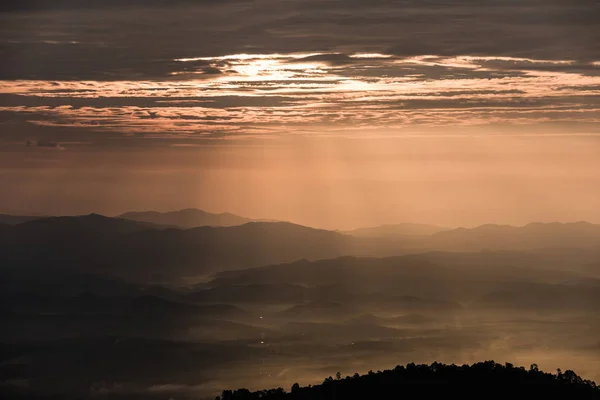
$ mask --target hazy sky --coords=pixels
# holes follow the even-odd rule
[[[594,0],[449,0],[318,0],[174,1],[10,0],[0,3],[0,207],[0,212],[84,213],[93,211],[110,214],[131,210],[197,207],[212,211],[229,211],[253,217],[277,218],[320,227],[341,228],[408,221],[468,226],[487,222],[522,224],[533,220],[600,221],[600,2]],[[25,147],[25,140],[59,142],[59,148]]]

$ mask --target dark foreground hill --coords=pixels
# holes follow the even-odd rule
[[[329,377],[320,385],[301,387],[297,384],[292,385],[291,392],[286,392],[281,388],[251,392],[246,389],[224,390],[220,400],[287,399],[309,400],[330,399],[397,399],[414,397],[423,399],[466,398],[470,399],[493,398],[543,398],[600,399],[600,390],[594,382],[583,379],[569,369],[563,373],[559,370],[554,374],[546,373],[539,370],[535,364],[528,370],[508,363],[504,365],[489,361],[474,364],[461,366],[436,363],[429,365],[416,365],[412,363],[406,366],[398,366],[392,370],[374,372],[370,371],[367,375],[342,378],[339,374],[335,378]]]

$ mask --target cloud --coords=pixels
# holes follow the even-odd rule
[[[486,124],[591,123],[596,122],[600,91],[600,52],[595,44],[600,40],[600,28],[593,16],[600,6],[594,1],[489,0],[485,5],[473,0],[427,1],[308,0],[204,1],[134,1],[123,7],[120,1],[101,2],[65,0],[50,2],[29,0],[3,2],[0,15],[1,53],[4,62],[0,64],[0,122],[22,126],[24,117],[34,126],[86,129],[107,135],[138,134],[241,135],[250,129],[275,135],[317,126],[323,134],[345,127],[445,126]]]
[[[360,58],[367,58],[360,55],[357,57],[352,57],[348,55],[340,53],[323,53],[319,54],[310,55],[302,58],[295,59],[294,62],[300,62],[298,63],[307,62],[322,62],[333,65],[343,65],[352,63],[353,59]]]
[[[483,4],[469,0],[453,0],[442,2],[404,0],[395,2],[362,0],[348,1],[265,0],[247,1],[130,1],[125,8],[122,1],[99,2],[90,0],[49,2],[25,0],[2,2],[4,9],[38,10],[34,13],[25,12],[0,14],[4,62],[0,67],[0,76],[4,79],[142,79],[169,76],[174,64],[169,60],[243,53],[271,54],[276,53],[368,53],[393,54],[402,57],[436,54],[445,56],[472,55],[599,61],[600,53],[596,44],[600,38],[600,30],[594,16],[600,11],[598,2],[585,0],[575,2],[564,0],[487,1]],[[54,8],[65,10],[59,13],[47,11]]]
[[[173,60],[181,66],[202,62],[201,71],[227,63],[233,70],[201,79],[183,78],[179,79],[103,81],[52,81],[28,80],[0,82],[0,111],[9,114],[29,114],[28,122],[41,126],[90,128],[94,131],[170,135],[228,136],[242,135],[250,130],[270,127],[271,134],[280,135],[286,130],[317,125],[325,135],[335,126],[387,127],[412,126],[465,126],[495,124],[532,124],[552,122],[596,123],[600,107],[600,77],[592,67],[582,70],[571,60],[541,60],[500,56],[451,56],[428,55],[409,57],[399,57],[387,54],[374,55],[329,53],[241,54]]]
[[[0,12],[39,12],[57,10],[97,9],[130,7],[134,8],[147,7],[163,7],[176,5],[195,4],[201,4],[208,5],[216,3],[218,0],[128,0],[125,6],[122,0],[104,0],[100,2],[92,0],[54,0],[50,2],[42,0],[4,0],[0,5]]]

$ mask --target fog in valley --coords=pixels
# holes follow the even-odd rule
[[[470,229],[454,229],[405,224],[344,233],[319,230],[282,222],[250,222],[226,227],[210,226],[183,229],[174,224],[158,225],[144,213],[131,220],[93,215],[20,220],[4,217],[1,227],[2,301],[2,390],[24,398],[95,398],[106,394],[118,398],[213,398],[226,388],[290,388],[293,383],[315,384],[339,372],[344,376],[386,369],[398,364],[439,362],[461,364],[491,359],[526,366],[534,363],[544,370],[572,369],[588,379],[600,380],[600,275],[600,226],[582,222],[569,224],[532,224],[520,227],[488,225]],[[185,210],[189,217],[202,213]]]
[[[0,0],[0,400],[363,400],[397,398],[531,398],[600,399],[600,22],[600,0]]]

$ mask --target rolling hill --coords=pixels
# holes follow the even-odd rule
[[[0,224],[15,225],[25,222],[43,218],[45,218],[46,217],[40,216],[26,216],[12,215],[0,214]]]
[[[384,237],[399,237],[397,238],[416,236],[428,236],[448,229],[437,226],[425,224],[401,223],[403,224],[393,224],[362,228],[344,232],[342,233],[357,237],[379,238]]]
[[[464,251],[483,250],[516,250],[559,247],[563,248],[574,247],[578,248],[585,247],[600,247],[600,225],[585,222],[565,223],[542,223],[538,222],[519,227],[489,224],[470,229],[462,228],[439,232],[431,236],[428,241],[428,246],[440,250]]]
[[[197,277],[214,272],[290,263],[300,260],[314,261],[344,256],[381,257],[426,253],[428,254],[404,258],[401,263],[423,271],[440,265],[449,264],[475,267],[485,265],[504,268],[475,268],[478,274],[489,273],[501,274],[516,265],[527,266],[542,265],[548,268],[563,269],[565,260],[570,262],[568,270],[575,271],[594,268],[600,246],[600,226],[581,222],[570,224],[532,224],[522,227],[487,225],[471,229],[462,228],[440,232],[427,236],[396,237],[383,239],[368,237],[359,237],[282,222],[252,222],[241,225],[222,227],[206,226],[188,229],[169,228],[152,223],[91,214],[83,216],[42,218],[14,225],[0,224],[0,263],[5,266],[22,266],[51,269],[75,269],[81,272],[114,275],[149,282],[177,281],[185,277]],[[335,279],[336,283],[345,282],[344,271],[336,268],[322,269],[317,276]],[[314,268],[311,264],[283,268],[290,271]],[[431,252],[437,250],[460,252],[477,252],[472,255]],[[502,251],[487,255],[476,254],[488,249]],[[369,268],[388,261],[368,261]],[[520,273],[536,274],[534,270],[521,269]],[[364,278],[367,283],[372,279],[368,273]],[[363,261],[347,261],[352,265]]]
[[[7,267],[29,267],[53,269],[73,269],[78,271],[114,275],[146,281],[159,280],[176,280],[184,276],[196,276],[215,271],[289,262],[304,258],[312,260],[335,257],[352,252],[354,238],[329,231],[319,230],[288,223],[255,222],[233,227],[203,227],[186,230],[174,229],[163,229],[155,225],[122,219],[109,218],[93,214],[79,217],[55,217],[32,221],[0,230],[0,263]]]
[[[135,221],[148,222],[155,224],[181,228],[186,229],[204,226],[234,226],[257,221],[229,213],[224,213],[216,214],[197,209],[184,209],[182,210],[162,213],[153,211],[141,212],[130,212],[117,216],[121,218]]]

